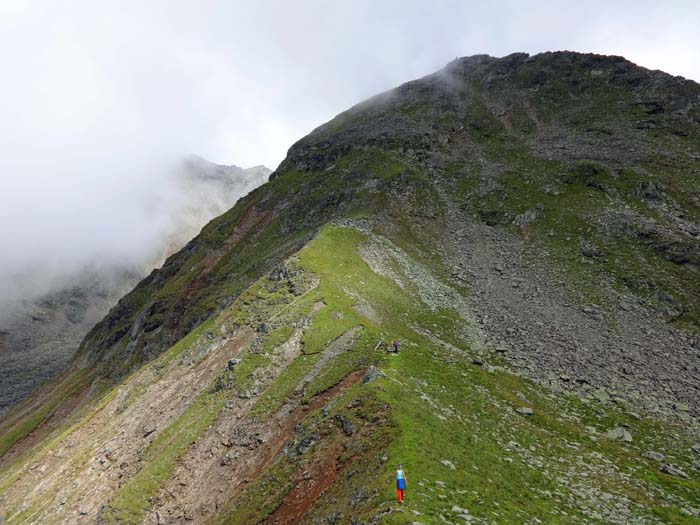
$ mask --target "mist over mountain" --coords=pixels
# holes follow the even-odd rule
[[[266,182],[272,170],[261,165],[244,169],[234,165],[227,166],[215,164],[201,157],[192,155],[183,161],[174,178],[178,190],[168,211],[170,228],[161,256],[156,260],[154,267],[159,267],[166,257],[180,249],[188,241],[196,235],[204,224],[231,208],[239,198],[245,195],[255,188]]]
[[[230,208],[236,200],[264,182],[271,171],[263,166],[244,169],[234,165],[230,166],[219,165],[197,156],[190,156],[181,161],[160,169],[149,175],[151,183],[130,185],[131,178],[126,178],[116,197],[100,194],[86,207],[78,207],[72,211],[73,218],[59,225],[53,223],[50,217],[42,215],[41,224],[24,229],[25,225],[8,222],[0,223],[0,232],[7,250],[0,266],[0,320],[7,309],[8,304],[33,298],[62,288],[65,282],[72,283],[85,268],[108,274],[115,268],[147,272],[163,263],[164,257],[175,251],[197,233],[206,222]],[[92,215],[102,200],[108,199],[99,219]],[[96,230],[93,225],[103,225],[106,217],[111,228],[103,232]],[[31,210],[26,209],[27,223],[34,221]],[[46,206],[45,202],[37,202],[38,207]],[[41,237],[30,236],[41,231]]]
[[[239,198],[266,181],[271,171],[262,165],[246,169],[234,166],[217,165],[197,156],[185,158],[165,179],[159,195],[141,196],[142,213],[149,218],[130,232],[131,222],[124,222],[119,237],[133,236],[151,244],[123,246],[121,256],[112,258],[94,252],[86,241],[82,254],[72,257],[73,263],[57,267],[52,265],[54,255],[60,259],[60,252],[31,262],[21,273],[1,275],[3,293],[0,299],[0,413],[23,398],[34,388],[63,367],[76,351],[81,340],[92,326],[103,317],[115,303],[145,276],[193,238],[207,222],[229,209]]]

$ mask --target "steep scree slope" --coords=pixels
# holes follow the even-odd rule
[[[619,58],[569,53],[460,58],[433,75],[406,84],[348,110],[295,144],[269,182],[244,198],[126,296],[87,336],[72,369],[5,418],[1,435],[0,515],[9,523],[493,523],[694,523],[700,515],[699,355],[700,86],[684,79],[646,70]],[[392,474],[400,461],[410,476],[406,505],[393,504]],[[395,337],[402,342],[399,356],[385,353],[384,344]]]

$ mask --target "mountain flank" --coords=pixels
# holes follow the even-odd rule
[[[154,268],[161,266],[167,257],[177,251],[196,235],[205,224],[231,207],[238,198],[267,180],[271,170],[261,166],[245,169],[234,166],[217,165],[197,156],[188,156],[179,166],[169,181],[171,187],[163,188],[163,193],[170,201],[165,205],[150,201],[151,207],[160,208],[155,217],[168,225],[157,245],[148,248],[145,254],[131,254],[132,263],[93,263],[72,274],[50,279],[43,287],[30,286],[22,299],[9,302],[4,298],[0,302],[0,371],[0,415],[19,402],[50,377],[63,371],[76,352],[82,340],[92,327],[105,316],[114,305]],[[35,283],[44,281],[41,271],[37,270],[23,276],[21,280]]]
[[[407,83],[347,110],[294,144],[268,183],[250,192],[124,296],[84,339],[68,371],[4,417],[0,439],[0,514],[7,523],[425,523],[695,523],[700,517],[700,336],[700,86],[692,81],[642,68],[620,57],[560,52],[495,58],[482,55],[457,59],[435,74]],[[405,505],[395,504],[394,473],[400,462],[410,478]],[[387,352],[391,340],[399,340],[400,353]]]

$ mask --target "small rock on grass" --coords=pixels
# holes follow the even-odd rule
[[[362,379],[362,383],[365,384],[385,376],[384,372],[374,366],[370,366],[365,374]]]
[[[660,467],[661,472],[677,477],[685,479],[688,479],[689,477],[684,471],[679,468],[669,464],[665,464]]]
[[[601,403],[605,404],[606,403],[610,401],[610,397],[606,390],[602,388],[597,388],[592,394],[593,398],[594,398]]]
[[[441,463],[446,467],[450,469],[451,470],[456,470],[456,468],[454,464],[450,461],[446,459],[443,459],[439,462]]]
[[[648,451],[642,454],[644,458],[653,460],[661,462],[665,457],[666,456],[662,453],[653,451]]]
[[[620,440],[629,443],[633,440],[631,433],[623,426],[619,426],[615,428],[608,431],[606,435],[608,439],[615,440]]]
[[[532,408],[528,407],[520,407],[516,409],[516,412],[523,415],[530,416],[534,414],[534,412]]]
[[[338,414],[334,417],[334,421],[339,428],[348,436],[353,435],[357,430],[355,426],[352,421],[340,414]]]

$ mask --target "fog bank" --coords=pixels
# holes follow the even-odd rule
[[[700,4],[692,1],[548,2],[484,2],[395,0],[214,2],[83,0],[60,2],[6,0],[0,3],[0,179],[0,301],[38,289],[87,265],[139,265],[150,258],[164,234],[175,226],[166,209],[180,193],[168,180],[183,155],[193,151],[222,164],[277,166],[292,143],[317,126],[362,99],[438,69],[457,56],[485,53],[498,56],[520,51],[532,53],[562,49],[623,55],[644,66],[700,79],[697,24]]]

